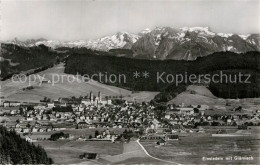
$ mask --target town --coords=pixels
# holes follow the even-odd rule
[[[22,135],[30,142],[34,142],[38,140],[51,140],[51,134],[45,135],[44,132],[52,132],[54,136],[56,132],[61,132],[67,130],[94,129],[103,129],[103,131],[96,131],[94,135],[90,135],[87,137],[63,134],[57,139],[86,140],[105,140],[113,142],[123,139],[128,140],[140,138],[142,140],[153,140],[164,145],[167,140],[172,139],[178,140],[180,135],[187,134],[206,134],[203,127],[212,126],[235,126],[241,129],[245,129],[249,126],[260,126],[259,116],[260,112],[258,110],[254,111],[250,114],[245,114],[239,113],[244,108],[240,106],[230,110],[230,115],[223,115],[209,112],[213,111],[208,105],[187,105],[183,104],[179,105],[169,104],[164,106],[146,102],[138,103],[134,101],[127,101],[122,97],[115,98],[107,96],[103,97],[100,91],[96,96],[91,92],[84,97],[74,98],[76,97],[64,98],[60,98],[56,100],[52,100],[45,98],[39,103],[30,103],[14,101],[7,101],[1,100],[1,108],[0,115],[2,116],[1,125]],[[118,129],[125,129],[124,133],[117,134],[109,129]],[[5,117],[15,118],[15,120],[5,120]],[[36,136],[32,136],[38,133],[43,133]]]

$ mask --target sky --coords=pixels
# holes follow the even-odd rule
[[[66,41],[95,39],[104,36],[126,31],[132,33],[137,33],[146,28],[152,29],[156,27],[167,26],[175,28],[200,26],[209,27],[211,31],[218,32],[243,34],[254,33],[260,33],[260,0],[159,0],[82,0],[75,0],[71,1],[67,0],[0,0],[1,23],[0,24],[0,40],[4,41],[14,39],[15,37],[21,40],[43,38],[54,40]]]

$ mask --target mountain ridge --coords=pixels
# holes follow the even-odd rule
[[[147,28],[137,34],[133,34],[126,32],[120,32],[113,35],[107,36],[92,40],[86,40],[68,41],[64,42],[60,41],[42,39],[21,41],[16,39],[12,41],[8,41],[5,43],[10,43],[26,47],[30,47],[37,46],[42,44],[51,48],[56,49],[61,47],[78,48],[84,47],[89,49],[103,51],[108,51],[112,49],[128,49],[133,51],[132,58],[160,59],[162,60],[166,59],[185,60],[195,60],[199,57],[206,56],[215,52],[228,51],[239,53],[244,53],[250,51],[260,51],[260,34],[247,34],[247,35],[227,33],[217,33],[213,32],[207,27],[185,27],[178,29],[167,27],[158,27],[152,30]]]

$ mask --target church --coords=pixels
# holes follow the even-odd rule
[[[82,99],[81,103],[86,105],[87,106],[91,105],[96,106],[98,106],[103,105],[101,106],[107,105],[111,105],[112,103],[111,99],[106,98],[102,98],[101,96],[101,92],[98,92],[98,96],[96,98],[93,93],[94,92],[90,92],[90,94],[88,98]]]

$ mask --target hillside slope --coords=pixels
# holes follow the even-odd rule
[[[92,80],[85,82],[78,82],[75,80],[72,84],[70,81],[73,75],[65,74],[64,71],[64,64],[60,64],[41,72],[37,73],[37,76],[41,76],[44,77],[44,80],[55,80],[50,83],[41,83],[41,81],[38,77],[35,82],[29,82],[29,78],[26,82],[12,82],[10,79],[5,81],[1,81],[1,96],[8,100],[28,101],[33,102],[33,101],[37,102],[45,97],[53,99],[57,99],[60,97],[67,97],[74,96],[76,97],[89,95],[90,91],[97,95],[99,91],[105,96],[122,96],[120,95],[126,96],[131,95],[131,91],[120,88],[115,87],[102,84]],[[28,89],[22,90],[29,86],[33,86],[33,89]],[[58,76],[60,80],[58,83]],[[32,76],[34,75],[29,75]],[[33,81],[33,76],[32,79]]]
[[[239,83],[241,82],[233,83],[228,82],[226,83],[216,82],[210,81],[208,85],[211,92],[217,97],[230,98],[239,98],[260,97],[260,52],[249,52],[242,54],[238,54],[230,52],[219,52],[205,57],[201,57],[194,61],[189,61],[165,60],[161,61],[138,59],[132,59],[121,57],[110,56],[105,53],[88,51],[80,54],[79,53],[75,53],[68,57],[66,61],[65,73],[71,74],[75,74],[79,73],[81,75],[87,74],[91,75],[98,73],[117,74],[115,75],[124,74],[127,78],[126,83],[111,82],[107,82],[107,84],[115,86],[127,88],[138,91],[160,91],[162,92],[160,96],[155,99],[159,101],[167,102],[178,94],[185,90],[187,86],[193,83],[189,81],[176,84],[176,79],[169,81],[166,80],[168,75],[176,76],[178,74],[184,75],[182,76],[196,74],[194,75],[208,74],[211,76],[222,73],[227,74],[233,77],[238,75],[240,73],[244,75],[249,74],[251,75],[249,79],[250,83]],[[137,78],[133,77],[133,73],[139,72],[141,76]],[[142,75],[146,71],[149,72],[149,77],[144,78]],[[244,82],[246,77],[242,78]],[[161,76],[161,80],[157,78]],[[165,97],[162,99],[159,97]]]

